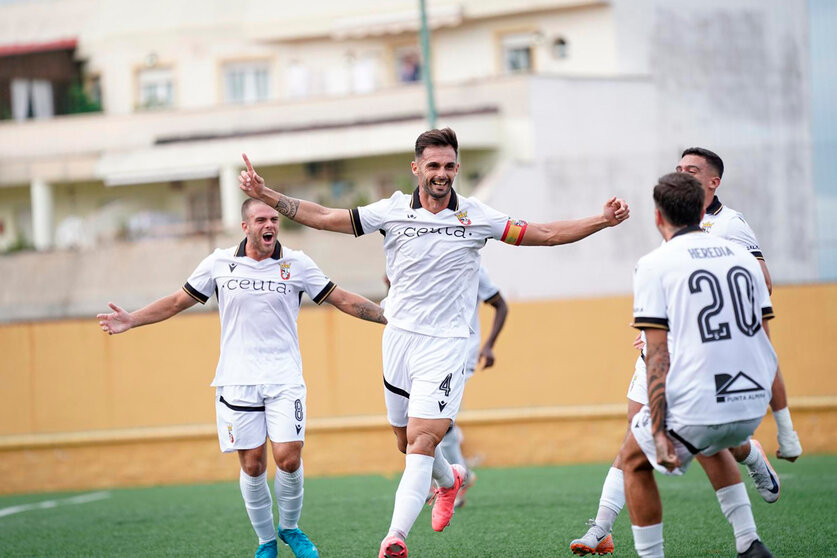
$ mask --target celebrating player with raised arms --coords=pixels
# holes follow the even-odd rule
[[[376,231],[383,232],[386,269],[391,285],[385,309],[388,324],[383,336],[384,391],[388,417],[396,435],[398,449],[407,454],[403,473],[396,495],[390,528],[380,547],[379,558],[403,558],[407,556],[406,538],[423,506],[432,478],[439,486],[432,513],[432,528],[441,532],[451,521],[455,499],[464,479],[464,468],[447,463],[438,445],[458,411],[464,386],[470,318],[477,302],[479,251],[490,238],[511,244],[549,246],[574,242],[629,218],[628,204],[614,197],[606,202],[601,214],[582,219],[538,224],[512,218],[476,200],[458,195],[452,187],[459,170],[457,137],[451,129],[423,132],[417,139],[411,169],[419,184],[412,194],[397,192],[390,197],[352,210],[327,208],[311,202],[294,199],[269,189],[248,163],[248,170],[240,175],[242,191],[278,209],[281,214],[306,226],[359,236]]]
[[[237,451],[241,466],[240,487],[248,515],[259,540],[256,558],[277,558],[277,536],[291,548],[297,558],[317,558],[317,548],[298,527],[303,501],[303,467],[301,455],[306,427],[306,387],[303,377],[296,322],[303,292],[318,304],[328,302],[347,314],[366,320],[386,324],[382,309],[367,299],[336,286],[306,254],[281,245],[276,237],[279,226],[277,210],[257,200],[247,199],[242,206],[242,228],[246,236],[238,246],[216,250],[202,261],[181,289],[130,314],[111,302],[112,313],[97,315],[101,329],[110,334],[122,333],[132,328],[165,320],[198,303],[204,304],[213,294],[217,297],[221,321],[221,352],[212,386],[216,387],[216,413],[219,443],[223,453]],[[274,532],[271,492],[267,480],[267,436],[270,440],[271,450],[277,467],[274,488],[280,517],[278,527]]]

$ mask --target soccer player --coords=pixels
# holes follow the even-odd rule
[[[495,360],[493,348],[504,325],[508,312],[508,307],[498,288],[493,284],[485,268],[481,264],[479,271],[477,298],[494,309],[494,314],[491,331],[481,347],[481,339],[478,306],[475,306],[470,325],[471,332],[469,337],[468,360],[466,364],[466,381],[473,375],[478,365],[483,369],[493,367]],[[455,499],[454,508],[457,509],[464,505],[466,493],[476,480],[476,476],[468,467],[461,448],[461,444],[463,437],[461,428],[453,422],[441,442],[442,453],[449,463],[460,465],[467,471],[462,486]]]
[[[765,279],[757,261],[742,247],[725,239],[707,235],[699,228],[704,211],[704,186],[688,173],[672,173],[661,177],[654,189],[655,222],[666,243],[639,260],[634,273],[634,326],[645,332],[648,401],[634,417],[620,454],[624,469],[626,499],[631,519],[636,552],[642,557],[663,557],[662,505],[653,474],[654,469],[667,474],[683,474],[694,457],[702,453],[705,470],[717,473],[713,485],[724,515],[733,523],[738,557],[772,557],[758,536],[750,505],[738,468],[727,466],[732,459],[726,448],[738,446],[749,439],[763,418],[772,395],[771,391],[779,363],[766,331],[773,312]],[[719,472],[728,476],[719,482]]]
[[[110,334],[122,333],[132,328],[165,320],[198,303],[204,304],[214,293],[217,297],[221,321],[221,351],[213,384],[216,388],[216,419],[221,450],[226,453],[237,451],[241,467],[240,488],[247,512],[260,544],[255,556],[259,558],[275,558],[278,554],[276,535],[300,558],[316,558],[318,550],[298,527],[303,501],[303,465],[301,456],[306,426],[306,386],[303,378],[296,323],[303,291],[317,304],[328,302],[347,314],[369,321],[386,324],[381,307],[365,298],[337,287],[306,254],[281,245],[277,240],[278,214],[275,209],[257,200],[249,199],[242,204],[242,229],[247,237],[236,247],[216,250],[199,264],[181,290],[130,313],[110,302],[111,313],[97,315],[101,329]],[[277,467],[274,483],[280,523],[274,532],[273,505],[267,478],[267,436],[270,440],[272,453]]]
[[[773,289],[770,275],[755,234],[739,212],[721,204],[715,192],[720,185],[724,167],[722,159],[712,151],[698,147],[685,149],[675,171],[691,174],[701,183],[705,190],[704,204],[706,212],[700,226],[710,235],[724,238],[742,246],[758,260],[769,291]],[[625,503],[621,462],[618,454],[604,481],[596,519],[588,521],[589,529],[584,536],[571,542],[570,549],[577,555],[612,553],[615,547],[610,533],[613,524]],[[780,482],[757,440],[753,440],[731,450],[737,461],[744,464],[762,498],[769,503],[777,501],[780,494]],[[797,434],[794,430],[788,407],[784,381],[779,370],[774,381],[771,407],[777,426],[778,451],[777,457],[794,462],[802,454],[802,448]],[[628,424],[647,401],[646,368],[643,354],[637,358],[634,374],[628,390]],[[641,350],[644,343],[639,337],[634,345]],[[706,470],[712,482],[712,471]],[[698,461],[702,463],[702,457],[698,455]]]
[[[405,467],[396,495],[390,528],[380,547],[379,557],[404,558],[407,554],[406,537],[420,512],[433,478],[439,487],[432,513],[432,527],[439,532],[449,524],[465,471],[460,465],[450,465],[437,446],[458,412],[464,386],[469,332],[468,322],[476,305],[479,252],[489,238],[512,244],[550,246],[578,241],[607,227],[618,225],[630,216],[627,203],[614,197],[606,201],[601,214],[581,219],[538,224],[514,219],[473,199],[459,196],[452,187],[459,170],[457,137],[450,128],[422,133],[417,139],[411,169],[419,183],[413,194],[394,193],[390,198],[350,210],[327,208],[311,202],[294,199],[269,189],[247,161],[247,170],[240,173],[240,189],[276,208],[282,214],[306,226],[358,236],[377,231],[383,232],[387,275],[392,282],[384,312],[388,321],[383,336],[384,391],[388,417],[396,436],[398,449],[406,454]]]

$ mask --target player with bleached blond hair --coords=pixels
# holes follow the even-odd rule
[[[205,304],[213,294],[217,297],[221,322],[221,352],[212,385],[216,388],[215,406],[219,441],[222,452],[237,452],[241,467],[239,483],[246,510],[260,544],[255,554],[255,558],[277,558],[277,537],[287,544],[297,558],[318,558],[318,549],[298,527],[303,501],[303,464],[301,454],[305,436],[307,391],[303,376],[296,321],[304,292],[317,304],[328,302],[347,314],[365,320],[385,324],[384,312],[377,304],[335,285],[304,252],[290,249],[277,241],[279,218],[276,209],[250,198],[242,204],[242,228],[246,236],[239,245],[215,251],[201,262],[181,289],[134,312],[128,312],[113,303],[108,304],[114,312],[97,315],[101,329],[110,334],[124,333],[132,328],[163,321],[198,303]],[[273,504],[267,478],[267,436],[277,469],[273,483],[279,514],[279,522],[274,531]]]

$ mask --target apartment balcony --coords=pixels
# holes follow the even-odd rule
[[[38,179],[49,183],[101,181],[107,186],[217,177],[225,166],[240,165],[240,152],[245,151],[262,165],[278,165],[314,161],[327,161],[410,152],[415,136],[427,127],[424,115],[426,105],[425,90],[419,83],[355,96],[270,102],[256,105],[224,105],[205,110],[157,110],[124,115],[93,114],[62,117],[49,120],[0,123],[0,186],[27,185]],[[462,149],[497,149],[509,144],[516,124],[527,118],[527,76],[494,79],[439,88],[437,96],[441,125],[451,126],[459,132]]]

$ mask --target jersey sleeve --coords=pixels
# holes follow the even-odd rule
[[[480,266],[479,270],[478,293],[478,299],[484,302],[489,302],[499,294],[499,289],[493,283],[484,267]]]
[[[299,259],[303,269],[303,277],[304,289],[313,302],[319,305],[323,303],[336,287],[336,286],[315,263],[312,259],[303,253],[300,253]]]
[[[528,226],[527,221],[513,218],[476,200],[473,200],[482,210],[491,228],[491,235],[494,239],[517,246],[522,242]]]
[[[634,272],[633,288],[634,292],[633,315],[633,327],[640,329],[661,329],[668,330],[669,328],[665,297],[659,272],[644,258],[638,262]]]
[[[754,278],[755,284],[755,296],[760,305],[763,320],[769,320],[775,317],[770,296],[764,276],[760,266],[757,264],[752,267],[751,272]]]
[[[184,291],[198,302],[202,304],[206,303],[215,290],[215,286],[213,274],[213,270],[217,252],[206,257],[201,263],[200,263],[187,280],[183,287]]]
[[[764,258],[757,239],[753,230],[741,215],[737,215],[728,222],[725,238],[743,247],[757,259],[763,260]]]
[[[389,198],[381,200],[365,206],[355,208],[350,210],[351,216],[351,222],[354,236],[359,237],[365,234],[376,231],[385,229],[385,225],[386,219],[393,205],[404,194],[397,192]]]

